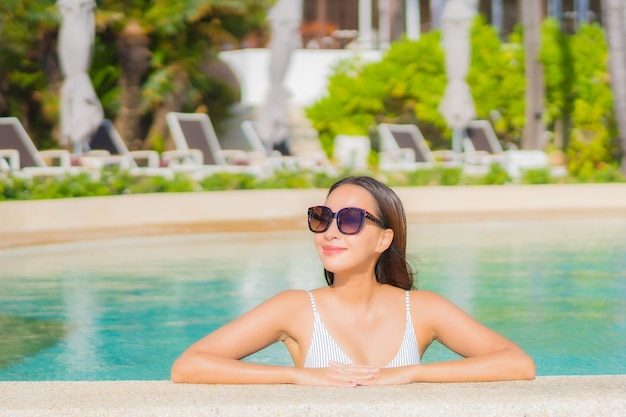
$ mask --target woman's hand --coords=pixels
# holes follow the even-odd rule
[[[359,385],[366,385],[366,381],[372,381],[380,371],[380,368],[364,365],[353,365],[355,364],[346,365],[334,362],[331,362],[328,368],[297,368],[296,383],[300,385],[334,386],[337,387],[355,387]]]
[[[412,376],[415,367],[420,365],[413,365],[411,366],[407,366],[391,368],[381,368],[378,372],[371,374],[371,378],[361,379],[358,381],[358,385],[366,386],[383,385],[393,385],[408,384],[412,382]]]

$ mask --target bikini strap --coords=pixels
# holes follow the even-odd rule
[[[311,291],[307,291],[307,292],[309,295],[310,300],[312,305],[313,310],[316,314],[317,311],[317,309],[316,305],[315,300]]]

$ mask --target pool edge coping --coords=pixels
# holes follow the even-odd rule
[[[604,376],[567,376],[539,377],[532,381],[519,381],[488,383],[432,384],[419,383],[415,384],[348,389],[286,385],[197,385],[175,384],[168,381],[38,382],[0,382],[0,417],[53,416],[79,415],[83,417],[96,416],[206,416],[210,415],[231,416],[253,415],[258,416],[316,416],[341,415],[378,416],[383,415],[406,416],[422,415],[437,416],[475,415],[480,416],[595,416],[623,416],[626,408],[626,375],[608,375]]]

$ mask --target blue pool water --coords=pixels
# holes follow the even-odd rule
[[[2,364],[0,350],[0,380],[167,380],[171,363],[190,343],[278,292],[290,288],[311,289],[325,284],[309,231],[295,232],[136,238],[43,246],[0,251],[0,317],[27,319],[32,323],[49,322],[60,324],[64,332],[42,348]],[[626,374],[626,218],[576,221],[471,223],[410,226],[409,252],[418,271],[418,287],[440,292],[484,323],[515,341],[535,358],[539,375]],[[29,336],[27,326],[16,325],[1,336],[0,346],[30,346],[29,339],[47,332],[41,329]],[[292,364],[284,347],[276,345],[253,356],[250,360],[279,364]],[[455,357],[441,346],[431,346],[423,361],[434,361]]]

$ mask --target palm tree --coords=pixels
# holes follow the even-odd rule
[[[140,147],[146,131],[161,138],[166,137],[162,114],[169,110],[191,111],[203,105],[211,105],[212,114],[222,112],[233,99],[233,93],[217,81],[210,71],[216,63],[216,53],[224,43],[234,44],[251,30],[263,28],[266,11],[275,0],[135,0],[131,1],[99,0],[96,12],[97,33],[94,57],[90,74],[108,117],[114,119],[117,127],[132,148]],[[43,148],[55,146],[55,133],[58,123],[58,93],[62,79],[56,49],[57,36],[60,18],[54,0],[1,0],[0,5],[0,115],[17,115]]]
[[[543,1],[539,0],[527,0],[522,2],[522,21],[524,29],[525,68],[526,78],[525,101],[525,123],[522,141],[522,149],[542,149],[545,147],[544,138],[544,125],[542,119],[544,100],[544,83],[542,63],[539,60],[540,42],[541,6]]]
[[[265,9],[273,2],[269,0],[206,0],[152,1],[146,0],[121,3],[117,0],[104,0],[100,2],[99,22],[109,30],[115,43],[121,71],[119,79],[119,110],[115,118],[115,125],[131,148],[144,147],[159,147],[158,142],[166,136],[166,128],[162,116],[169,111],[192,110],[201,104],[202,98],[212,94],[217,87],[201,69],[204,62],[216,59],[214,54],[222,44],[234,43],[250,29],[262,25]],[[149,128],[146,142],[142,143],[146,113],[155,115]]]
[[[626,20],[626,6],[622,0],[603,0],[602,5],[609,49],[609,68],[611,76],[611,83],[613,94],[614,106],[622,152],[621,169],[622,173],[626,175],[626,32],[624,29],[624,23]]]

